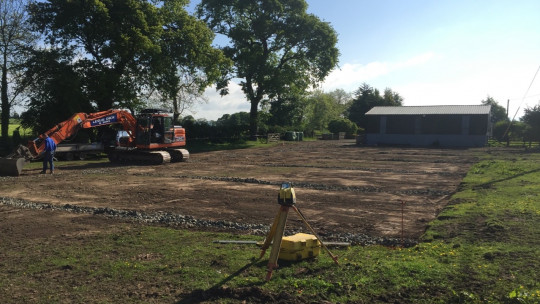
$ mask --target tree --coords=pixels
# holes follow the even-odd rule
[[[387,106],[402,106],[403,100],[403,99],[397,92],[393,92],[390,88],[385,88],[383,95],[383,103],[380,105]]]
[[[355,93],[356,96],[351,105],[349,109],[349,114],[348,118],[355,123],[360,127],[365,129],[366,125],[365,117],[365,113],[375,106],[379,103],[381,98],[378,90],[370,86],[366,83],[363,83],[358,89]]]
[[[74,114],[78,112],[94,112],[95,110],[87,96],[84,94],[85,78],[71,65],[71,59],[73,55],[70,50],[44,49],[46,50],[35,50],[26,63],[26,75],[25,80],[28,84],[28,94],[29,100],[27,111],[22,114],[22,120],[21,124],[26,128],[31,128],[37,133],[41,133]]]
[[[307,127],[309,132],[316,130],[323,130],[327,129],[329,122],[333,120],[339,119],[343,111],[343,106],[339,105],[335,99],[333,98],[332,94],[326,93],[319,91],[315,91],[308,99]]]
[[[367,123],[365,114],[375,106],[402,106],[403,98],[397,93],[388,88],[385,89],[384,96],[381,96],[379,91],[366,83],[363,83],[355,93],[356,96],[349,109],[348,118],[362,128],[365,129]]]
[[[157,89],[164,97],[177,101],[178,93],[181,89],[181,71],[193,76],[198,89],[202,89],[219,78],[221,67],[227,65],[227,61],[221,52],[211,47],[213,34],[203,23],[188,15],[183,8],[189,2],[185,0],[148,1],[142,0],[106,0],[82,1],[49,0],[45,2],[33,2],[30,6],[32,24],[43,34],[48,49],[72,50],[71,64],[84,80],[83,91],[88,100],[96,106],[97,110],[105,110],[113,107],[135,109],[143,106],[140,99]]]
[[[272,126],[281,126],[287,128],[291,128],[300,130],[304,121],[308,101],[302,92],[295,91],[291,90],[292,91],[280,93],[274,100],[270,101],[269,117],[266,123]]]
[[[220,118],[216,122],[217,132],[219,137],[225,138],[240,139],[246,136],[249,130],[249,113],[245,112],[240,112],[232,114],[225,114]]]
[[[205,119],[200,119],[196,120],[193,116],[189,115],[185,117],[180,121],[182,126],[186,129],[186,132],[191,140],[200,139],[207,139],[215,136],[215,126],[212,121],[208,121]]]
[[[500,142],[506,140],[505,136],[509,136],[506,133],[508,129],[509,132],[509,129],[510,121],[499,121],[493,124],[493,137]]]
[[[331,133],[335,133],[344,132],[348,134],[357,134],[355,133],[359,130],[358,129],[357,125],[353,122],[345,118],[341,118],[339,119],[333,120],[329,122],[328,127],[328,128]]]
[[[508,121],[509,119],[506,112],[506,109],[503,107],[496,101],[491,97],[487,95],[486,99],[480,102],[484,105],[491,105],[491,115],[493,123],[496,123],[500,121]]]
[[[493,127],[493,138],[500,142],[507,141],[508,143],[511,141],[518,141],[523,140],[524,142],[528,140],[530,127],[526,124],[524,122],[516,121],[511,122],[510,120],[500,120],[495,123]]]
[[[10,112],[12,107],[17,101],[24,87],[17,84],[21,70],[18,66],[25,53],[26,48],[34,42],[35,37],[31,32],[28,22],[28,15],[25,7],[26,1],[20,0],[0,0],[0,51],[2,56],[1,61],[0,99],[1,101],[1,137],[5,142],[8,137],[8,132]]]
[[[179,81],[173,80],[170,82],[158,84],[158,86],[165,85],[157,89],[150,94],[146,103],[146,104],[151,107],[170,109],[172,105],[172,110],[175,121],[187,111],[192,111],[197,104],[207,103],[208,99],[197,83],[193,76],[186,73],[179,73],[176,77]]]
[[[72,49],[74,69],[79,71],[85,80],[84,92],[100,111],[115,107],[122,107],[133,108],[135,102],[147,82],[148,71],[147,67],[153,55],[159,52],[159,47],[154,38],[159,37],[162,30],[156,12],[156,8],[147,2],[138,0],[132,1],[86,1],[78,0],[74,1],[51,0],[44,2],[35,2],[30,5],[31,21],[44,37],[49,48]]]
[[[328,93],[334,100],[338,105],[342,105],[346,107],[350,106],[350,104],[352,101],[352,95],[348,92],[342,89],[335,89],[335,90]]]
[[[208,28],[204,22],[188,14],[183,8],[187,1],[164,1],[163,7],[159,8],[164,20],[164,31],[163,36],[160,40],[161,53],[159,64],[154,64],[153,81],[161,97],[161,102],[165,104],[172,104],[175,121],[186,109],[190,109],[195,104],[205,102],[204,89],[215,82],[219,90],[226,85],[226,77],[232,64],[231,60],[225,57],[221,50],[216,49],[211,46],[215,34]],[[187,29],[189,29],[189,35],[186,35]]]
[[[226,55],[234,61],[235,77],[242,79],[240,84],[251,105],[250,110],[250,135],[253,140],[257,136],[258,107],[264,98],[272,99],[279,94],[292,88],[303,90],[324,79],[337,63],[339,52],[336,47],[337,35],[332,27],[315,16],[306,12],[308,6],[304,0],[256,0],[252,1],[234,0],[203,0],[198,7],[198,13],[215,32],[229,38],[230,43],[223,48]]]
[[[540,142],[540,104],[530,107],[525,108],[523,117],[521,119],[524,123],[528,125],[528,130],[527,135],[529,141],[536,141]]]

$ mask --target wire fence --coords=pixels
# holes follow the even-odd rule
[[[489,139],[488,142],[487,146],[490,147],[502,147],[523,148],[538,148],[540,147],[540,143],[538,142],[526,141],[519,141],[513,140],[506,142],[508,141],[500,141],[493,139]]]

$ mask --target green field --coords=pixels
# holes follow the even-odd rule
[[[8,131],[8,136],[12,137],[13,136],[13,132],[18,128],[19,128],[20,135],[23,137],[32,135],[32,130],[30,129],[26,129],[20,126],[20,122],[18,120],[12,119],[11,119],[9,124]]]
[[[339,266],[324,252],[317,258],[300,262],[282,262],[269,282],[265,281],[268,254],[258,261],[260,250],[255,245],[215,244],[214,240],[249,240],[262,241],[261,237],[125,224],[116,229],[64,241],[60,238],[39,242],[22,239],[16,248],[0,242],[0,289],[4,294],[3,303],[20,303],[20,295],[30,290],[37,303],[89,302],[98,303],[214,303],[264,303],[281,301],[289,303],[540,303],[540,154],[517,150],[492,150],[473,166],[449,204],[429,226],[419,245],[407,248],[376,246],[356,246],[346,249],[332,248],[333,253],[339,256]]]

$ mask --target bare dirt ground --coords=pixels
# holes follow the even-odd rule
[[[147,213],[163,212],[192,216],[196,219],[235,222],[245,224],[271,224],[279,208],[276,200],[280,182],[291,181],[296,189],[297,205],[317,232],[323,235],[335,232],[361,234],[377,237],[400,237],[403,229],[404,238],[417,239],[425,230],[426,224],[438,214],[475,160],[474,151],[455,149],[382,147],[358,147],[351,141],[317,141],[313,142],[283,143],[273,147],[192,154],[189,162],[150,166],[119,166],[107,163],[88,165],[73,165],[58,167],[54,175],[41,175],[38,169],[25,169],[20,177],[0,177],[0,197],[59,206],[69,205],[84,207],[110,208]],[[52,235],[70,235],[87,234],[114,227],[114,220],[98,215],[28,209],[2,204],[0,199],[0,231],[3,241],[11,242],[15,246],[19,238],[42,238]],[[286,227],[304,227],[296,214],[291,213]]]

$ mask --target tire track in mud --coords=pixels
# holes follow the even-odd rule
[[[280,168],[278,167],[297,168],[303,168],[326,169],[348,170],[353,171],[360,171],[380,173],[389,173],[412,174],[418,174],[435,175],[451,177],[462,177],[465,175],[461,173],[449,172],[440,172],[420,171],[406,170],[402,169],[380,168],[356,167],[325,166],[307,165],[283,164],[264,164],[261,166]]]
[[[290,181],[295,187],[315,190],[330,191],[344,191],[362,193],[385,193],[394,194],[411,195],[434,196],[446,196],[452,194],[453,191],[442,190],[422,189],[392,190],[388,190],[380,188],[374,187],[348,186],[329,185],[321,184],[307,183]],[[207,176],[198,176],[180,175],[172,177],[187,179],[203,180],[229,182],[253,184],[268,185],[281,185],[281,182],[268,181],[251,178],[225,177]]]
[[[371,161],[390,162],[419,163],[423,163],[448,164],[454,164],[455,162],[456,161],[448,160],[441,160],[437,159],[433,160],[411,159],[393,158],[392,158],[375,158],[370,160],[373,160]],[[467,164],[473,164],[476,162],[474,161],[465,161],[461,160],[460,163]]]

